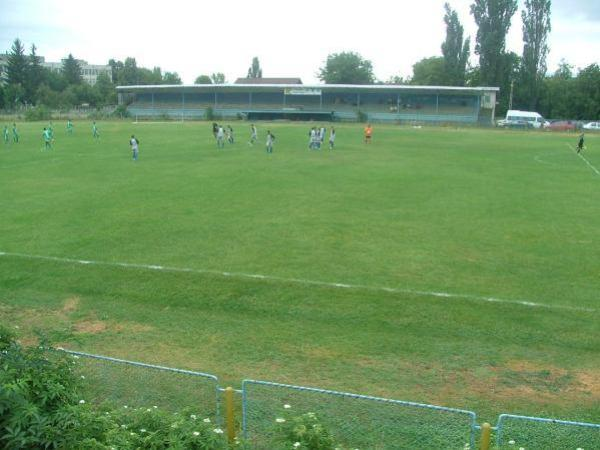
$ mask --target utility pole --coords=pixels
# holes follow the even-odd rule
[[[512,109],[513,97],[514,84],[514,80],[511,80],[510,94],[509,101],[508,109],[510,110]]]

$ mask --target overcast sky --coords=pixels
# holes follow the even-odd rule
[[[33,42],[47,61],[58,61],[69,53],[92,64],[106,64],[110,58],[121,60],[128,56],[134,56],[141,67],[159,66],[165,71],[177,71],[185,83],[192,83],[197,75],[223,72],[229,82],[246,75],[253,56],[258,56],[265,77],[301,77],[305,84],[318,82],[316,73],[331,52],[355,51],[372,62],[376,78],[386,80],[392,75],[410,76],[414,63],[425,57],[441,55],[440,47],[445,35],[443,0],[370,0],[361,2],[349,0],[265,0],[191,1],[83,0],[0,0],[0,52],[8,51],[14,39],[19,36],[28,49]],[[600,61],[600,0],[553,0],[548,69],[553,71],[562,58],[580,68]],[[468,8],[473,0],[449,0],[472,39],[472,64],[478,61],[473,51],[476,27]],[[507,47],[519,54],[523,51],[520,10],[514,16]]]

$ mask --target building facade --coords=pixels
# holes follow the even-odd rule
[[[498,87],[480,87],[476,88],[437,86],[373,85],[310,85],[288,84],[223,84],[219,85],[175,85],[117,86],[119,104],[126,105],[132,115],[140,117],[152,117],[167,116],[184,119],[200,119],[205,117],[207,112],[223,118],[239,117],[251,119],[334,120],[365,120],[376,121],[493,124]]]

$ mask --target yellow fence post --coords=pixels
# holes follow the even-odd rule
[[[481,429],[481,442],[480,449],[483,450],[488,450],[490,449],[491,439],[491,425],[487,422],[482,424]]]
[[[228,439],[230,443],[234,443],[236,433],[235,426],[234,398],[234,389],[231,387],[227,387],[225,390],[225,396],[226,418],[226,427]]]

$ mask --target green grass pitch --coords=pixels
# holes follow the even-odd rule
[[[98,122],[101,139],[92,140],[91,122],[80,121],[72,136],[56,121],[54,150],[43,152],[42,123],[20,124],[21,143],[0,144],[0,253],[0,321],[20,328],[24,340],[31,343],[34,329],[45,329],[58,344],[74,349],[213,373],[236,387],[243,378],[262,379],[470,409],[491,422],[501,412],[600,421],[600,174],[600,138],[588,135],[583,159],[573,152],[577,137],[569,134],[375,125],[372,145],[363,144],[360,124],[338,124],[335,150],[308,151],[308,124],[258,123],[260,143],[249,147],[250,123],[233,121],[236,143],[218,151],[207,122],[165,123]],[[134,164],[128,143],[132,132],[140,139],[140,160]],[[267,154],[263,143],[268,128],[277,136],[272,156]],[[74,259],[108,264],[77,264]],[[188,270],[158,270],[148,265]]]

